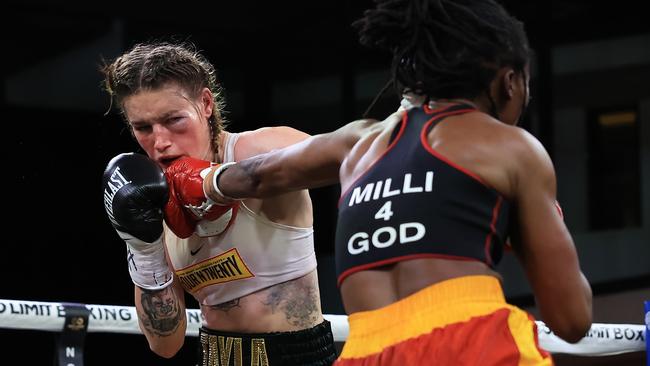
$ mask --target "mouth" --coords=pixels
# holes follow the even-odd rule
[[[164,157],[158,158],[158,163],[166,169],[167,168],[176,160],[179,158],[180,158],[180,156],[177,156],[173,157]]]

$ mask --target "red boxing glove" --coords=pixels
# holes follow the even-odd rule
[[[181,238],[186,238],[192,235],[195,231],[197,223],[202,220],[214,221],[230,211],[237,203],[226,206],[218,204],[206,197],[203,188],[203,181],[210,168],[214,166],[210,162],[189,157],[185,157],[175,161],[166,169],[165,174],[169,188],[169,199],[165,207],[165,221],[173,232]]]

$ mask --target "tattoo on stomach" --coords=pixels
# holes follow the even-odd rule
[[[240,299],[238,298],[236,299],[219,304],[215,305],[209,305],[209,308],[215,310],[221,311],[227,313],[234,308],[240,308]]]
[[[270,288],[266,301],[261,302],[265,305],[270,306],[273,312],[283,312],[288,323],[304,328],[313,326],[320,315],[318,291],[311,283],[305,279],[298,279],[298,280],[282,283]]]

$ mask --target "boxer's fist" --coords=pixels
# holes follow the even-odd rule
[[[165,208],[165,220],[172,231],[181,238],[187,238],[194,233],[198,222],[203,220],[212,221],[216,220],[227,214],[231,215],[235,204],[225,205],[218,204],[207,197],[204,191],[204,179],[211,169],[216,169],[217,165],[213,165],[209,162],[189,157],[183,157],[173,162],[165,171],[170,193],[170,197]]]
[[[164,288],[172,282],[173,276],[167,265],[162,237],[163,225],[163,208],[168,200],[168,186],[163,172],[154,161],[143,155],[130,153],[115,156],[108,164],[103,175],[104,203],[105,209],[114,228],[127,245],[127,258],[129,273],[134,283],[141,288],[156,290]]]
[[[154,242],[161,236],[162,232],[163,213],[162,209],[168,201],[168,186],[163,172],[154,161],[141,154],[126,153],[115,156],[108,164],[103,175],[104,199],[104,205],[109,218],[116,230],[127,233],[145,242]]]

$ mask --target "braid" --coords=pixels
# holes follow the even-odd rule
[[[358,30],[361,44],[368,46],[385,49],[394,54],[391,69],[392,79],[399,93],[406,90],[433,98],[474,98],[487,89],[497,70],[505,65],[522,72],[529,58],[529,47],[522,23],[508,14],[505,9],[493,0],[376,0],[377,8],[364,12],[364,17],[354,22],[353,26]]]

